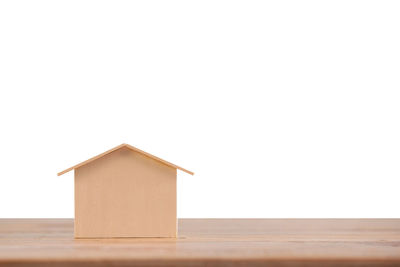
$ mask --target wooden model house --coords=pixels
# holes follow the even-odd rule
[[[61,172],[59,176],[74,169],[75,173],[75,222],[74,230],[76,238],[101,238],[124,237],[177,237],[177,217],[176,190],[177,168],[192,175],[193,173],[185,169],[161,159],[127,144],[123,144]]]

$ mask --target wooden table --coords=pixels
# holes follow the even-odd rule
[[[172,266],[400,266],[400,219],[179,219],[179,238],[174,239],[163,238],[159,239],[129,238],[117,239],[73,240],[73,219],[0,219],[0,266]]]

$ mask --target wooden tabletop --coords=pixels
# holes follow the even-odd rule
[[[73,219],[0,219],[0,266],[173,266],[400,266],[400,219],[179,219],[179,237],[175,239],[136,238],[79,240],[73,239]]]

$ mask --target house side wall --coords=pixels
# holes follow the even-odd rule
[[[75,169],[75,237],[80,238],[126,237],[176,237],[176,229],[177,225],[176,216],[176,169],[168,166],[127,148],[122,148],[79,168]]]

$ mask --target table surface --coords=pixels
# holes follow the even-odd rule
[[[400,219],[179,219],[179,235],[177,239],[163,238],[78,239],[73,239],[73,219],[0,219],[0,266],[161,266],[322,266],[400,266]]]

